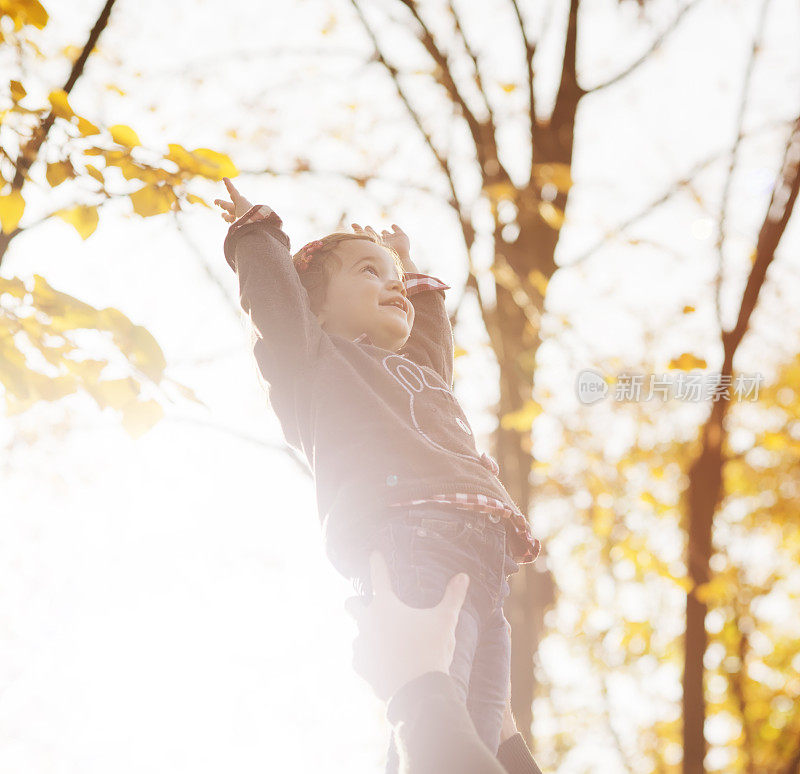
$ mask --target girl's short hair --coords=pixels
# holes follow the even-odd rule
[[[299,276],[301,283],[308,293],[311,309],[314,314],[318,313],[324,302],[331,279],[335,272],[343,268],[342,257],[335,250],[343,242],[349,240],[366,240],[378,244],[389,252],[398,270],[401,281],[405,274],[399,254],[391,247],[383,242],[380,238],[376,239],[366,233],[334,232],[317,240],[322,244],[313,251],[311,258],[306,261],[302,247],[292,259]]]

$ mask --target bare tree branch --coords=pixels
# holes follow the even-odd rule
[[[768,209],[758,237],[755,253],[755,258],[743,294],[737,322],[733,329],[722,333],[726,354],[731,357],[744,335],[757,301],[758,295],[765,280],[767,269],[774,259],[775,251],[789,221],[800,187],[800,116],[798,116],[787,143],[778,182],[773,189]]]
[[[56,114],[52,109],[39,126],[35,128],[30,139],[22,148],[15,163],[15,173],[11,185],[11,191],[18,191],[22,189],[32,163],[36,160],[40,149],[55,121]],[[115,0],[107,0],[98,17],[80,54],[74,62],[63,89],[68,95],[77,81],[83,73],[85,65],[101,34],[107,25]],[[11,241],[21,230],[17,228],[9,233],[0,233],[0,265]]]
[[[529,186],[533,183],[537,149],[537,126],[535,102],[533,61],[537,45],[529,40],[525,31],[524,21],[517,0],[511,0],[512,5],[517,19],[525,51],[526,73],[529,108],[529,121],[531,144],[531,166],[529,176]]]
[[[753,69],[763,31],[766,14],[770,0],[763,0],[759,17],[757,30],[754,35],[750,56],[747,63],[736,125],[736,136],[730,157],[730,162],[722,193],[720,210],[718,215],[716,248],[718,256],[718,266],[714,284],[714,295],[716,315],[720,331],[724,327],[722,318],[721,305],[721,288],[723,280],[724,264],[724,255],[723,251],[725,236],[725,228],[730,190],[737,162],[739,149],[743,138],[743,126]]]
[[[411,104],[409,99],[399,81],[397,69],[387,61],[379,45],[374,32],[367,21],[359,5],[358,0],[351,0],[362,24],[373,45],[377,61],[384,66],[389,73],[399,97],[407,109],[414,123],[422,135],[425,142],[448,180],[452,198],[452,204],[460,215],[461,207],[455,189],[452,174],[447,160],[439,151],[434,144],[431,136],[422,124],[421,117]]]
[[[408,8],[421,29],[420,41],[441,72],[440,80],[452,102],[458,106],[467,124],[475,146],[476,156],[483,177],[493,179],[500,177],[508,179],[507,173],[500,167],[497,150],[496,139],[493,125],[481,123],[470,109],[453,79],[450,63],[447,54],[439,48],[432,33],[418,12],[415,0],[398,0]]]
[[[728,156],[733,150],[727,149],[717,153],[694,165],[684,176],[680,178],[666,191],[641,209],[635,214],[615,227],[572,261],[562,266],[564,268],[576,266],[590,257],[605,244],[610,235],[623,232],[642,219],[657,207],[663,204],[692,183],[693,179],[708,167],[720,159]],[[755,136],[764,131],[770,131],[786,125],[785,121],[772,122],[753,131],[747,138]]]
[[[195,254],[202,269],[210,281],[218,290],[228,308],[237,320],[241,320],[241,311],[238,305],[234,303],[228,290],[212,270],[204,254],[194,243],[184,228],[178,211],[172,210],[173,219],[178,232],[191,252]]]
[[[488,116],[487,122],[491,132],[492,137],[496,137],[496,128],[494,114],[483,83],[481,72],[479,66],[477,55],[465,36],[459,17],[455,8],[453,0],[448,0],[448,7],[454,20],[455,28],[464,47],[473,64],[476,85],[482,97]]]
[[[561,77],[551,118],[551,122],[557,130],[565,124],[573,125],[577,104],[584,93],[577,82],[576,62],[577,50],[578,15],[580,0],[570,0]],[[570,139],[574,133],[570,131]]]
[[[631,74],[650,58],[655,51],[660,48],[673,32],[677,29],[685,14],[690,10],[698,6],[702,0],[695,0],[682,8],[672,22],[656,39],[647,50],[641,56],[625,69],[610,79],[602,83],[589,88],[580,88],[583,94],[595,93],[612,85],[617,83]]]
[[[344,179],[352,182],[363,188],[370,182],[378,182],[394,186],[404,191],[415,191],[431,197],[444,204],[450,204],[445,195],[429,187],[412,182],[369,174],[363,176],[338,170],[324,170],[309,167],[281,170],[269,167],[261,169],[240,170],[241,175],[268,175],[278,177],[287,177],[297,174],[308,174],[320,177],[330,177]]]

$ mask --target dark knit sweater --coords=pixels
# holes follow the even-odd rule
[[[308,296],[291,261],[290,242],[276,213],[267,219],[230,227],[224,243],[225,258],[238,275],[241,306],[253,324],[255,358],[287,442],[305,456],[314,474],[318,512],[323,527],[326,552],[336,568],[348,578],[369,549],[373,532],[388,512],[387,505],[397,501],[458,492],[488,495],[518,508],[498,478],[484,465],[468,420],[453,393],[453,338],[442,291],[428,290],[409,296],[416,313],[410,338],[398,353],[324,331],[311,311]]]

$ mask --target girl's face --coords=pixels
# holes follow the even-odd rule
[[[324,302],[317,316],[324,330],[346,337],[351,340],[364,333],[378,346],[393,351],[400,349],[409,338],[414,320],[414,308],[407,299],[404,284],[399,276],[396,264],[388,251],[376,243],[359,239],[345,241],[336,246],[336,253],[341,257],[342,265],[331,277]],[[397,307],[396,302],[401,302],[402,308]]]

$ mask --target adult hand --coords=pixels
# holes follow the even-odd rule
[[[214,203],[223,208],[226,212],[220,213],[223,219],[228,222],[232,223],[247,212],[253,205],[243,196],[239,192],[228,177],[224,177],[223,180],[233,201],[228,201],[215,198]]]
[[[369,556],[374,597],[368,605],[359,597],[349,598],[345,604],[347,610],[356,620],[359,630],[353,646],[353,664],[355,671],[369,683],[378,697],[387,701],[406,683],[430,671],[449,672],[455,649],[455,630],[469,583],[469,576],[464,573],[456,574],[450,581],[439,604],[432,608],[413,608],[403,603],[393,592],[389,571],[383,555],[376,551]]]

